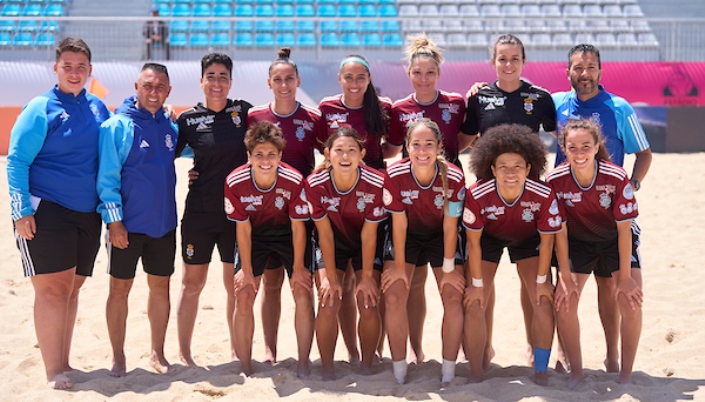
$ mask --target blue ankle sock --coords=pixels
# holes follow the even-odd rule
[[[536,372],[547,372],[548,368],[551,349],[545,349],[534,347],[534,367]]]

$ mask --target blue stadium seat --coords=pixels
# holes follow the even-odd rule
[[[235,7],[234,15],[240,17],[244,17],[253,16],[254,13],[253,8],[251,4],[237,4]]]
[[[41,31],[52,32],[58,32],[59,30],[59,25],[57,20],[45,20],[40,23],[40,29]]]
[[[191,14],[189,5],[185,4],[175,4],[172,9],[172,16],[183,17],[190,16]]]
[[[375,20],[363,20],[361,21],[360,22],[360,28],[362,32],[377,32],[379,29],[379,25],[377,21]]]
[[[336,15],[336,11],[334,6],[329,4],[322,4],[318,6],[317,15],[321,17],[335,17]]]
[[[20,31],[33,32],[37,30],[38,30],[37,20],[20,20],[19,22],[18,20],[17,30]]]
[[[278,4],[276,7],[276,16],[281,17],[293,17],[294,15],[294,9],[293,5],[289,4]]]
[[[230,5],[228,4],[216,4],[213,8],[213,15],[217,17],[228,17],[232,16],[232,10]]]
[[[255,23],[255,28],[256,32],[272,32],[274,29],[274,22],[271,20],[257,20]]]
[[[210,28],[209,23],[209,21],[205,20],[192,20],[190,26],[190,31],[193,32],[208,32]]]
[[[256,16],[265,17],[269,17],[274,16],[274,9],[272,5],[270,4],[258,4],[255,8],[255,14]]]
[[[172,33],[180,32],[184,32],[188,31],[189,27],[188,25],[188,21],[184,20],[172,20],[170,24],[169,31]]]
[[[337,21],[333,20],[324,20],[320,23],[321,28],[321,32],[337,32],[338,28],[338,26]]]
[[[212,2],[209,0],[193,0],[193,3],[206,3],[210,4]]]
[[[228,33],[225,33],[222,32],[218,33],[213,33],[210,38],[210,46],[219,47],[228,47],[230,44],[230,38]]]
[[[386,20],[382,21],[382,30],[385,32],[399,32],[400,30],[399,22],[396,20]]]
[[[12,37],[10,33],[8,32],[0,32],[0,46],[10,46],[12,43]]]
[[[300,32],[312,32],[314,31],[315,25],[313,21],[309,20],[297,20],[296,23],[296,30]]]
[[[340,23],[341,32],[357,32],[359,29],[358,25],[356,20],[345,20]]]
[[[341,44],[340,43],[338,36],[336,33],[326,33],[320,35],[321,46],[326,47],[337,47]]]
[[[295,31],[295,27],[294,20],[290,19],[278,19],[276,22],[275,27],[277,32],[293,32]]]
[[[41,5],[37,4],[27,4],[24,8],[22,12],[23,17],[24,16],[38,16],[42,15],[42,9]]]
[[[55,38],[53,33],[39,33],[36,37],[34,43],[35,46],[41,46],[45,47],[54,46],[55,44]]]
[[[219,3],[230,4],[234,2],[231,0],[214,0],[214,3],[218,4]]]
[[[374,0],[359,0],[358,3],[359,4],[376,4],[376,1]],[[348,2],[347,0],[346,2]]]
[[[63,16],[64,14],[63,6],[60,4],[50,4],[45,8],[44,12],[44,16]]]
[[[21,12],[21,8],[19,4],[7,4],[3,7],[2,12],[2,16],[19,16]]]
[[[207,34],[203,33],[192,33],[190,36],[189,41],[189,45],[192,47],[204,47],[208,46],[208,38]]]
[[[364,5],[360,5],[358,12],[360,17],[376,17],[377,15],[377,11],[374,5],[366,4],[362,4]]]
[[[276,46],[286,46],[290,47],[295,45],[296,42],[295,37],[293,33],[281,33],[276,35],[276,37],[275,42]]]
[[[234,38],[233,43],[235,46],[244,47],[249,47],[253,46],[253,42],[252,35],[249,33],[237,33]]]
[[[275,1],[273,0],[255,0],[256,3],[261,3],[259,4],[266,3],[272,3]]]
[[[15,46],[21,47],[28,46],[32,46],[34,42],[34,38],[32,34],[24,32],[25,33],[18,33],[14,36],[12,44]]]
[[[230,29],[230,22],[226,20],[213,20],[211,24],[211,30],[214,32],[228,32]]]
[[[341,37],[341,42],[342,46],[349,47],[359,47],[361,43],[359,36],[357,33],[344,33]]]
[[[296,44],[301,47],[311,47],[316,46],[316,41],[315,37],[313,33],[300,33],[299,35],[298,33]]]
[[[363,41],[362,39],[363,46],[368,47],[380,47],[382,46],[382,42],[378,34],[377,33],[374,33],[370,34],[365,34],[363,37]]]
[[[153,0],[153,3],[168,3],[171,1],[169,0]]]
[[[252,2],[252,0],[234,0],[235,3],[242,3],[251,4]]]
[[[274,39],[272,34],[270,33],[258,33],[255,37],[255,45],[259,47],[270,47],[274,46]]]
[[[296,7],[296,16],[303,17],[311,17],[315,16],[315,12],[313,6],[310,4],[297,4]]]
[[[275,3],[280,4],[293,4],[294,2],[294,0],[276,0]],[[300,3],[301,3],[301,1],[297,2]]]
[[[170,2],[175,3],[189,3],[192,1],[188,0],[173,0]]]
[[[334,4],[338,1],[334,0],[318,0],[317,2],[318,4],[329,3]]]
[[[234,25],[234,29],[239,32],[251,32],[253,28],[253,22],[250,20],[237,20]]]
[[[12,20],[0,20],[0,31],[5,32],[14,32],[17,26],[16,21]]]
[[[296,4],[313,4],[314,2],[314,0],[296,0]]]
[[[156,6],[159,11],[159,15],[162,16],[170,16],[171,14],[169,4],[156,4]]]
[[[357,10],[355,6],[350,4],[344,4],[339,6],[338,11],[338,16],[343,17],[353,17],[357,16]]]
[[[397,16],[397,10],[395,5],[388,4],[384,4],[379,6],[379,16],[388,18]]]
[[[193,16],[200,17],[207,17],[211,15],[211,11],[210,6],[209,4],[197,4],[193,6],[192,14]]]
[[[394,0],[378,0],[377,3],[380,4],[396,4],[396,1]]]
[[[383,43],[385,47],[399,47],[403,46],[403,41],[401,37],[398,33],[393,33],[389,34],[384,34],[383,39]]]
[[[185,47],[187,44],[187,38],[185,33],[174,33],[170,34],[170,45],[174,47]]]

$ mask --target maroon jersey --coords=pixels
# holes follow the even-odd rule
[[[303,178],[295,169],[284,163],[280,163],[275,184],[270,189],[261,189],[255,184],[251,165],[248,163],[236,169],[225,179],[225,211],[229,219],[240,222],[250,220],[252,227],[252,238],[261,241],[279,241],[283,238],[291,236],[291,220],[308,220],[310,216],[308,204],[302,199],[303,185]]]
[[[376,222],[382,221],[387,215],[382,202],[383,177],[381,173],[362,164],[358,170],[358,179],[356,183],[351,189],[344,193],[337,191],[329,170],[319,170],[307,178],[305,184],[305,192],[306,198],[310,205],[311,215],[314,220],[320,220],[327,216],[333,228],[336,247],[348,250],[355,250],[361,248],[361,231],[365,221]]]
[[[273,123],[281,129],[286,143],[282,156],[282,161],[297,169],[304,177],[308,176],[312,171],[315,163],[314,158],[314,150],[318,138],[326,133],[322,122],[320,112],[316,109],[297,102],[297,106],[294,112],[288,115],[279,115],[274,112],[270,104],[258,106],[249,110],[247,120],[250,127],[261,121],[268,121]],[[323,131],[322,135],[319,130]]]
[[[549,186],[541,182],[527,178],[521,195],[511,204],[505,202],[497,190],[495,179],[478,181],[468,188],[463,215],[463,225],[469,230],[483,230],[483,234],[507,243],[511,246],[518,245],[540,233],[556,233],[560,231],[563,219],[555,195]]]
[[[339,127],[350,127],[356,130],[365,141],[366,155],[364,160],[367,165],[376,169],[384,169],[383,155],[380,141],[382,136],[378,133],[368,133],[365,127],[365,123],[364,116],[365,112],[362,107],[356,108],[349,108],[342,101],[342,93],[338,95],[327,97],[320,102],[319,109],[327,125],[327,130],[320,130],[323,137],[319,138],[320,142],[324,143],[330,135],[334,133]],[[380,105],[386,112],[388,116],[391,116],[391,99],[384,97],[379,97]],[[403,142],[403,137],[398,138],[391,136],[389,131],[386,140],[391,144],[397,146],[401,146]]]
[[[437,233],[441,236],[443,232],[444,202],[442,176],[437,170],[434,180],[427,186],[420,185],[414,175],[410,160],[406,158],[391,165],[385,175],[383,200],[387,210],[394,213],[406,212],[408,221],[407,233],[426,236]],[[448,190],[447,195],[448,203],[455,203],[456,208],[465,198],[465,183],[462,171],[454,165],[449,163],[447,177]],[[459,211],[450,210],[448,215],[455,216],[460,216]]]
[[[394,102],[392,109],[390,133],[390,137],[405,139],[408,125],[419,118],[428,118],[438,124],[442,135],[446,158],[453,163],[457,163],[458,157],[458,141],[457,137],[463,123],[465,116],[466,107],[464,98],[460,94],[441,91],[437,91],[437,98],[431,103],[426,104],[418,102],[413,94]]]
[[[592,184],[586,188],[581,187],[574,178],[569,164],[565,162],[559,166],[547,176],[547,184],[553,189],[566,217],[569,239],[590,242],[615,240],[618,235],[616,222],[634,219],[638,216],[638,207],[631,184],[624,169],[610,162],[598,160],[597,171]]]

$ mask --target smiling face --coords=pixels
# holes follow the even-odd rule
[[[338,75],[338,80],[341,86],[346,104],[352,107],[362,106],[364,95],[371,81],[371,77],[367,69],[362,63],[351,61],[342,66]]]
[[[249,161],[253,168],[256,182],[257,181],[269,182],[275,178],[277,169],[281,160],[282,153],[278,150],[276,146],[270,142],[265,142],[255,146],[252,152],[248,153]]]
[[[521,155],[514,153],[505,153],[498,156],[491,168],[500,191],[514,192],[518,191],[523,187],[530,170],[530,166]]]
[[[170,92],[171,88],[168,77],[165,73],[156,71],[149,68],[141,72],[138,80],[135,84],[138,102],[138,106],[145,109],[154,114],[161,110],[164,103]]]
[[[80,52],[64,51],[54,65],[54,72],[58,80],[58,89],[67,94],[78,95],[83,89],[92,71],[92,67],[86,54]]]
[[[566,157],[573,170],[577,172],[586,172],[590,174],[594,171],[595,159],[599,148],[594,135],[584,128],[577,128],[566,133],[565,138],[565,151]]]
[[[360,148],[359,144],[354,138],[347,136],[340,136],[333,141],[329,149],[327,147],[324,151],[326,157],[330,163],[331,169],[342,174],[356,171],[365,154],[365,150]]]
[[[269,88],[273,91],[275,98],[280,101],[295,100],[297,88],[300,86],[300,78],[297,74],[295,68],[288,64],[280,63],[273,66],[270,70],[270,75],[267,81]]]
[[[433,99],[436,95],[436,86],[437,82],[440,77],[440,70],[438,64],[433,58],[427,57],[417,57],[412,61],[408,71],[408,75],[417,98],[426,99]]]
[[[232,85],[232,80],[229,70],[223,64],[217,63],[213,63],[204,70],[203,76],[200,80],[200,84],[205,96],[208,101],[224,101],[226,100]]]
[[[520,80],[522,70],[524,63],[522,48],[522,46],[517,44],[501,44],[496,46],[495,51],[495,56],[492,61],[496,71],[498,80],[504,82],[515,82]]]
[[[410,160],[414,168],[428,168],[435,165],[438,155],[442,148],[442,144],[438,140],[436,134],[429,128],[423,125],[419,125],[410,133],[406,144]]]
[[[600,62],[597,55],[592,52],[576,52],[570,58],[570,66],[567,70],[567,74],[572,86],[575,90],[581,100],[587,100],[597,95],[599,91],[599,83],[601,76]]]

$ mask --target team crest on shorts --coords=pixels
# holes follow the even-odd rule
[[[599,199],[600,197],[599,205],[606,209],[610,207],[611,205],[611,199],[608,193],[601,193]]]
[[[187,244],[186,249],[186,251],[187,259],[191,260],[193,257],[195,253],[195,246],[192,244]]]

